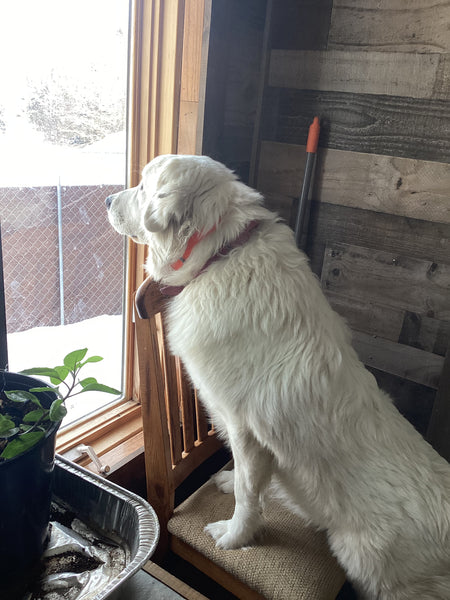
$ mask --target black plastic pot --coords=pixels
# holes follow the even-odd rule
[[[20,598],[31,576],[38,565],[48,537],[48,529],[55,450],[55,439],[60,423],[54,423],[40,442],[19,456],[0,463],[0,598],[11,600]],[[0,372],[0,390],[27,390],[31,388],[46,386],[44,382],[28,376],[6,372]],[[48,408],[57,395],[50,392],[41,392],[36,394],[44,407]]]

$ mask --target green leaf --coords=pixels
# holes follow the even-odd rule
[[[98,383],[91,383],[84,386],[83,387],[83,392],[92,391],[96,391],[108,393],[116,395],[121,395],[122,392],[118,390],[108,386]]]
[[[45,433],[41,431],[34,431],[32,432],[24,433],[7,444],[0,456],[5,459],[10,459],[24,452],[36,444],[44,437]]]
[[[76,350],[67,354],[64,358],[64,366],[68,368],[68,369],[72,371],[76,369],[78,363],[83,360],[87,352],[87,348],[84,349]]]
[[[91,384],[96,384],[98,383],[96,379],[93,377],[89,377],[79,381],[79,383],[83,388]]]
[[[13,437],[17,435],[20,431],[20,427],[14,427],[14,428],[5,433],[0,436],[1,437],[4,439],[12,438]]]
[[[54,422],[58,422],[62,420],[67,414],[67,410],[63,403],[63,399],[59,398],[59,399],[55,400],[50,407],[49,412],[49,416],[50,420]]]
[[[58,389],[54,387],[48,386],[44,387],[40,387],[32,388],[28,391],[35,393],[44,392],[50,392],[60,396],[61,395]],[[40,402],[39,405],[41,405]]]
[[[15,428],[15,423],[10,419],[7,416],[0,414],[0,436],[3,436]]]
[[[103,357],[95,355],[88,358],[83,362],[83,365],[89,363],[94,363],[99,362],[103,360]]]
[[[50,379],[53,384],[58,385],[60,382],[65,380],[70,371],[69,368],[61,365],[60,367],[55,367],[55,370],[58,374],[58,380],[53,377]]]
[[[38,409],[28,412],[23,418],[23,422],[26,423],[34,423],[38,421],[44,416],[47,411],[43,409]]]
[[[22,390],[13,390],[9,391],[4,391],[7,398],[13,402],[20,403],[25,403],[29,401],[35,403],[39,401],[35,395],[28,391]]]
[[[45,367],[36,367],[20,371],[21,374],[29,375],[33,375],[49,377],[57,380],[58,384],[61,381],[58,373],[56,369]]]

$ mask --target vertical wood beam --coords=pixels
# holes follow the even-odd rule
[[[157,155],[176,152],[177,148],[184,18],[185,0],[134,0],[132,4],[131,29],[132,48],[130,48],[129,135],[128,145],[129,151],[128,185],[132,187],[138,184],[143,167]],[[126,397],[139,398],[139,389],[138,362],[135,351],[135,335],[133,317],[133,294],[145,278],[144,264],[146,256],[145,247],[128,241],[127,325],[126,353],[128,357],[126,378],[127,384]]]
[[[180,108],[179,119],[178,154],[190,154],[201,153],[201,141],[203,129],[203,108],[205,92],[207,60],[209,41],[209,30],[211,7],[211,0],[185,0],[185,14],[183,38],[183,53],[181,75]]]

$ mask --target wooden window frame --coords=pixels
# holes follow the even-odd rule
[[[211,11],[211,0],[131,0],[131,33],[129,108],[129,154],[128,185],[132,187],[138,184],[143,167],[155,156],[168,153],[200,153],[202,134],[209,24]],[[143,451],[143,441],[134,320],[134,293],[144,280],[145,247],[128,241],[128,254],[126,296],[125,361],[125,394],[123,399],[62,430],[57,439],[57,453],[66,454],[81,443],[91,445],[99,457],[114,470]],[[91,460],[84,458],[79,462],[89,468]]]

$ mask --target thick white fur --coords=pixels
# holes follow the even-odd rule
[[[312,524],[327,531],[330,547],[363,598],[382,600],[450,600],[450,467],[399,413],[355,355],[346,325],[328,304],[304,254],[296,248],[291,230],[261,205],[261,195],[239,182],[226,167],[206,157],[170,155],[156,158],[144,169],[141,187],[113,196],[109,218],[117,230],[149,245],[148,272],[166,284],[187,284],[182,293],[170,301],[168,312],[169,340],[173,352],[181,357],[215,424],[220,426],[232,449],[236,474],[221,475],[218,483],[225,492],[234,488],[236,506],[232,520],[209,524],[207,530],[223,549],[237,548],[250,544],[263,524],[261,498],[270,483],[292,508],[307,517]],[[253,218],[262,221],[250,240],[194,278],[208,258],[240,233]],[[178,272],[169,265],[182,255],[187,241],[194,231],[208,231],[214,224],[218,228],[201,242]]]

